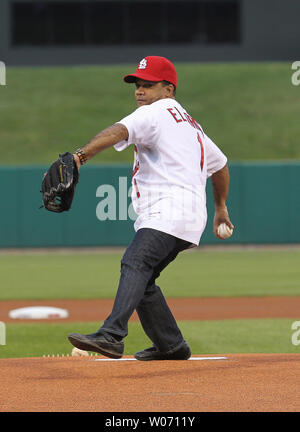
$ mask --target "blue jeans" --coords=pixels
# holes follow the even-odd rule
[[[189,248],[191,243],[160,231],[144,227],[137,232],[132,242],[127,249],[121,261],[121,274],[119,284],[112,311],[100,330],[124,338],[128,333],[128,322],[132,314],[136,309],[144,331],[158,349],[164,352],[171,351],[183,342],[183,337],[160,289],[155,282],[161,272],[170,262],[174,260],[180,251]]]

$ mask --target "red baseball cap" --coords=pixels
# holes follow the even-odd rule
[[[156,56],[147,56],[140,61],[135,74],[131,74],[127,75],[123,78],[125,82],[130,83],[134,83],[138,79],[156,82],[163,81],[167,81],[171,83],[176,87],[177,85],[177,75],[176,70],[174,66],[171,61],[164,57]]]

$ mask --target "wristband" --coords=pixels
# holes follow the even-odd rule
[[[88,159],[87,159],[86,155],[83,150],[79,149],[75,151],[75,153],[78,157],[81,165],[82,165],[87,162]]]

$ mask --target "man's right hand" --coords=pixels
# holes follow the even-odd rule
[[[234,229],[234,226],[230,220],[227,208],[226,206],[222,207],[216,207],[213,226],[214,235],[219,239],[224,239],[218,235],[218,228],[220,224],[225,223],[230,229]]]

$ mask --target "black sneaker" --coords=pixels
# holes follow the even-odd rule
[[[191,351],[189,345],[184,341],[176,351],[168,352],[162,352],[158,350],[155,346],[152,347],[139,352],[135,353],[134,357],[138,360],[142,361],[163,360],[187,360],[191,355]]]
[[[68,338],[72,345],[73,345],[79,349],[87,351],[91,351],[96,352],[108,357],[117,359],[122,357],[124,350],[124,345],[123,341],[116,340],[113,336],[106,334],[93,333],[93,334],[84,335],[76,333],[70,333]]]

